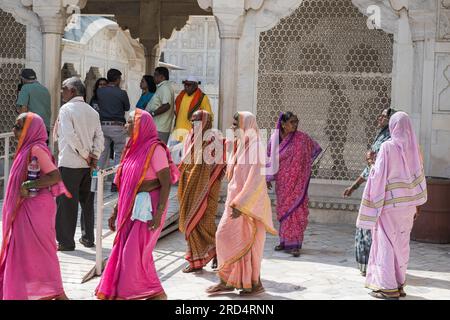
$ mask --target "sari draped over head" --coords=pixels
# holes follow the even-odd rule
[[[156,146],[160,145],[165,149],[169,164],[172,184],[178,180],[179,173],[170,156],[170,152],[164,143],[159,140],[155,123],[149,113],[140,109],[136,109],[134,117],[134,127],[132,135],[124,149],[118,171],[115,178],[115,182],[118,187],[119,193],[117,215],[117,233],[114,241],[114,245],[100,283],[96,290],[97,297],[104,299],[136,299],[149,297],[163,292],[160,282],[155,270],[152,252],[162,229],[167,210],[167,206],[162,218],[160,227],[153,231],[148,230],[147,224],[137,220],[132,221],[131,216],[136,196],[149,168]],[[159,189],[150,192],[154,212],[156,212],[159,200]]]
[[[277,233],[273,226],[271,204],[268,194],[264,172],[264,158],[266,152],[260,138],[255,116],[248,112],[239,112],[239,127],[244,135],[235,140],[235,148],[236,152],[227,168],[227,176],[230,181],[228,186],[227,199],[225,205],[225,211],[220,222],[216,235],[217,243],[217,252],[219,268],[219,277],[226,286],[248,290],[259,283],[260,267],[264,248],[265,236],[266,231],[273,234]],[[233,220],[231,216],[233,207],[241,212],[241,216]]]
[[[214,137],[208,139],[204,135],[206,131],[212,129],[212,116],[206,111],[201,110],[196,113],[201,113],[202,117],[201,127],[202,126],[201,134],[196,134],[194,140],[194,129],[191,130],[185,141],[184,150],[185,157],[179,166],[181,174],[178,190],[179,205],[180,207],[179,230],[184,233],[188,244],[186,258],[189,262],[192,268],[201,268],[207,264],[210,260],[216,256],[215,241],[216,226],[215,221],[217,210],[221,183],[226,165],[222,162],[209,164],[203,158],[204,153],[217,142],[216,147],[223,149],[223,142],[219,141],[215,141]],[[201,163],[197,163],[196,160],[201,160]]]
[[[409,116],[403,112],[397,112],[390,118],[389,129],[392,139],[383,143],[377,156],[375,164],[370,173],[363,193],[363,197],[357,221],[357,226],[365,229],[370,229],[374,227],[382,211],[386,209],[401,207],[415,207],[424,204],[427,200],[427,193],[426,182],[418,143]]]
[[[267,181],[275,181],[276,185],[277,205],[277,218],[280,222],[280,244],[286,249],[290,249],[301,248],[304,234],[308,221],[308,190],[312,169],[312,164],[322,150],[318,143],[305,133],[300,131],[293,132],[288,135],[280,142],[281,117],[280,115],[275,132],[271,138],[268,153],[269,159]]]
[[[31,160],[32,148],[37,147],[43,150],[54,163],[54,159],[46,143],[48,137],[44,122],[39,115],[28,112],[24,121],[24,125],[18,143],[10,173],[2,210],[2,245],[0,255],[0,299],[10,299],[46,298],[59,295],[63,293],[61,277],[56,252],[56,246],[54,226],[54,221],[56,213],[56,206],[54,197],[64,194],[68,197],[72,197],[61,181],[47,189],[41,189],[36,197],[30,198],[22,198],[20,192],[21,184],[27,180],[28,166]],[[19,278],[8,280],[7,270],[14,270],[13,274]],[[22,241],[28,238],[30,242]]]

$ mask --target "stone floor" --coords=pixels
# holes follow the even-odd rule
[[[252,299],[271,299],[364,300],[374,299],[368,295],[369,290],[364,288],[364,278],[360,276],[354,262],[354,226],[347,225],[310,224],[305,235],[305,242],[301,257],[296,258],[281,252],[276,252],[272,249],[277,243],[277,238],[271,235],[267,237],[261,275],[266,292]],[[216,275],[209,266],[202,272],[191,274],[185,274],[181,271],[185,264],[183,257],[186,245],[182,234],[176,231],[160,239],[154,253],[157,270],[163,285],[170,299],[243,299],[236,292],[209,298],[204,289],[217,281]],[[407,275],[406,299],[450,299],[450,245],[440,245],[411,242],[411,257]],[[75,252],[58,252],[64,284],[68,296],[73,299],[94,299],[94,290],[99,281],[97,277],[81,285],[82,277],[95,265],[95,249],[87,249],[79,245]],[[115,195],[106,195],[106,205],[104,221],[104,232],[106,232],[106,222],[115,199]],[[108,256],[112,245],[113,235],[105,239],[103,245],[103,256]],[[177,212],[176,195],[176,188],[171,192],[171,217]],[[76,239],[80,236],[78,229]]]

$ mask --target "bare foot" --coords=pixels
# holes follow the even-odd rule
[[[200,271],[203,269],[201,268],[193,268],[189,265],[188,265],[181,271],[184,273],[190,273]]]

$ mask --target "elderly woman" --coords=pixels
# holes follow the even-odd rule
[[[109,222],[110,229],[117,232],[111,253],[100,282],[96,290],[97,298],[110,300],[153,299],[168,299],[157,275],[152,254],[162,229],[167,212],[169,195],[171,183],[175,183],[179,176],[178,170],[172,162],[168,149],[159,139],[155,123],[149,113],[137,108],[135,112],[131,112],[125,128],[130,138],[123,153],[122,159],[115,179],[119,192],[119,197]]]
[[[242,294],[257,294],[264,291],[260,278],[260,272],[266,234],[266,231],[276,235],[273,225],[271,203],[268,195],[264,172],[264,161],[266,150],[262,144],[255,116],[248,112],[238,112],[234,117],[233,128],[235,132],[234,151],[232,159],[228,164],[227,175],[229,182],[225,209],[217,230],[216,239],[220,283],[207,289],[207,293],[214,294],[237,290]]]
[[[13,131],[18,143],[12,167],[2,210],[3,234],[0,256],[0,300],[17,300],[46,299],[67,300],[63,287],[57,252],[55,227],[56,209],[55,197],[64,193],[70,197],[62,182],[61,177],[50,151],[45,143],[48,138],[44,122],[41,117],[36,114],[29,112],[21,114],[17,119]],[[31,160],[40,167],[38,180],[27,180],[27,171]]]
[[[180,166],[181,175],[178,190],[180,209],[179,230],[184,233],[188,246],[185,258],[189,263],[182,272],[188,273],[201,270],[213,259],[213,268],[217,267],[215,238],[216,228],[215,220],[217,212],[221,183],[226,166],[223,161],[209,161],[205,158],[209,156],[214,159],[215,154],[206,154],[215,145],[222,149],[223,143],[215,137],[206,136],[212,128],[212,115],[206,111],[200,110],[194,113],[192,117],[193,128],[185,141],[185,157]],[[201,129],[196,132],[196,127]]]
[[[366,287],[372,289],[371,295],[377,298],[388,299],[397,299],[406,295],[403,289],[409,257],[409,249],[410,234],[417,209],[416,207],[425,203],[427,199],[427,188],[418,143],[409,116],[403,112],[397,112],[390,118],[389,125],[391,139],[382,144],[374,165],[369,174],[365,188],[357,222],[357,227],[372,230],[372,246],[369,258],[367,272]]]
[[[277,125],[277,131],[273,134],[268,154],[270,159],[269,166],[270,171],[266,177],[268,188],[272,188],[271,181],[275,181],[276,186],[277,204],[277,218],[280,223],[280,232],[279,230],[280,243],[274,250],[284,250],[291,253],[295,257],[300,256],[300,250],[302,246],[305,232],[308,222],[308,190],[313,162],[322,150],[318,143],[305,133],[298,130],[299,119],[291,111],[280,115]]]
[[[360,176],[356,180],[351,187],[347,188],[344,193],[344,197],[350,197],[355,190],[359,188],[359,186],[367,180],[369,173],[371,167],[375,161],[377,155],[383,143],[391,138],[389,128],[389,118],[396,112],[393,108],[388,108],[383,110],[381,114],[378,117],[378,127],[380,130],[375,138],[370,150],[366,153],[366,160],[368,164]],[[371,234],[371,230],[357,228],[355,235],[355,253],[357,264],[362,276],[366,276],[367,265],[369,257],[372,239]]]

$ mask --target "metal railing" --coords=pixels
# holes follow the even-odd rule
[[[11,132],[6,132],[8,133],[1,133],[0,136],[0,140],[3,139],[4,141],[4,153],[0,156],[0,160],[3,159],[4,161],[4,168],[3,175],[0,179],[1,180],[3,180],[3,197],[5,196],[10,172],[10,157],[11,159],[12,155],[10,152],[11,141],[9,140],[15,135]]]
[[[104,202],[104,183],[105,177],[115,174],[117,171],[119,166],[115,166],[103,170],[99,170],[97,174],[97,197],[96,201],[97,211],[97,217],[96,240],[96,264],[95,271],[96,275],[100,276],[102,272],[103,259],[102,252],[103,245],[101,241],[115,232],[109,231],[103,235],[103,213],[105,205]]]

